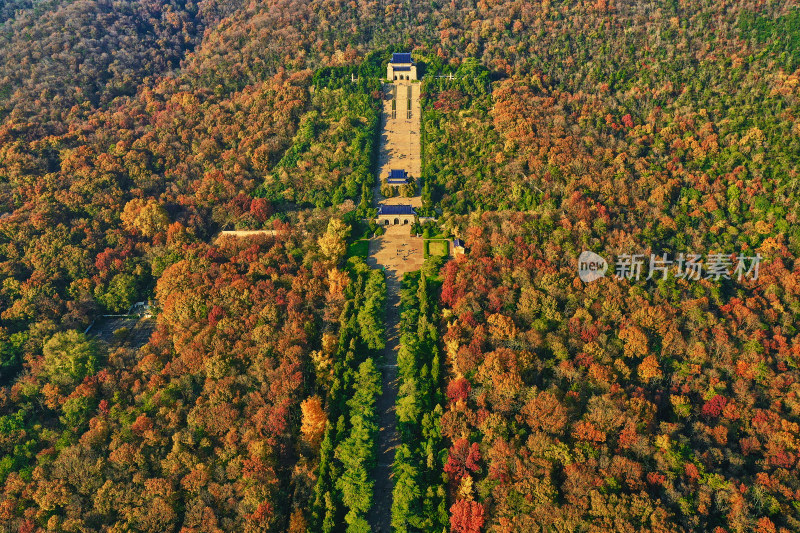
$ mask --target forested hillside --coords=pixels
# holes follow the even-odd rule
[[[398,410],[403,446],[395,461],[393,523],[397,531],[642,531],[784,532],[800,530],[799,276],[800,82],[800,9],[790,1],[463,0],[420,2],[177,0],[14,0],[0,3],[0,531],[369,531],[378,384],[386,284],[381,272],[348,255],[348,243],[369,233],[359,219],[371,216],[382,79],[391,51],[411,51],[425,77],[422,82],[423,214],[439,217],[436,232],[466,239],[467,254],[405,280]],[[587,285],[575,273],[582,249],[610,258],[624,254],[761,254],[759,279],[627,280],[612,276]],[[148,300],[156,315],[155,333],[143,347],[100,341],[89,325]],[[225,229],[265,229],[275,234],[239,241],[216,237]]]
[[[792,531],[798,527],[796,462],[798,425],[797,345],[794,333],[799,296],[796,268],[777,257],[763,270],[757,282],[721,288],[713,281],[640,283],[610,279],[586,286],[576,278],[574,268],[561,260],[577,230],[542,232],[543,214],[487,214],[472,222],[466,234],[470,257],[446,264],[442,292],[444,340],[449,364],[448,407],[442,418],[442,432],[453,442],[445,468],[461,512],[475,513],[476,504],[489,530],[520,531],[555,528],[578,529],[589,522],[601,530],[684,531],[774,531],[776,526]]]

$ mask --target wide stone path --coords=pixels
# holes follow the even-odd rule
[[[402,169],[419,181],[421,170],[420,139],[420,83],[398,81],[384,86],[383,114],[382,129],[379,152],[379,176],[382,181],[392,169]],[[410,204],[416,207],[421,206],[421,199],[418,195],[412,198],[396,197],[385,199],[380,195],[380,179],[374,196],[378,202],[389,204]],[[393,101],[396,102],[396,109],[392,110]],[[409,119],[409,99],[411,105]]]
[[[386,343],[382,360],[382,390],[377,402],[379,424],[377,465],[373,474],[375,482],[373,503],[369,516],[372,533],[387,533],[391,532],[392,476],[392,465],[396,448],[400,442],[397,430],[395,407],[398,392],[397,365],[400,331],[400,291],[403,274],[421,269],[423,261],[423,240],[410,235],[410,225],[387,226],[384,235],[370,240],[368,264],[373,268],[383,268],[386,274],[387,298],[385,319],[386,329]],[[384,86],[384,93],[397,95],[396,106],[393,114],[391,97],[385,97],[379,158],[380,179],[386,176],[390,169],[403,169],[419,180],[421,170],[420,151],[420,120],[419,83],[396,82]],[[406,198],[398,197],[384,199],[380,193],[380,185],[376,185],[374,197],[376,203],[421,205],[421,197]],[[409,119],[409,94],[411,106]]]

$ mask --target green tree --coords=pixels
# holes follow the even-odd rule
[[[391,526],[398,533],[403,533],[417,530],[421,522],[420,517],[419,501],[422,494],[419,482],[419,472],[413,465],[416,459],[407,444],[402,444],[396,451],[394,466],[394,472],[395,484],[393,493]]]
[[[377,432],[375,405],[377,396],[380,391],[380,376],[372,359],[368,358],[360,364],[355,379],[353,397],[346,402],[351,412],[349,436],[336,448],[335,456],[342,463],[343,469],[342,474],[336,480],[336,487],[342,492],[342,501],[349,510],[345,518],[354,531],[361,531],[360,525],[371,506],[374,483],[371,478],[370,474],[375,465],[375,436]]]
[[[57,385],[72,386],[82,381],[86,376],[94,374],[97,370],[100,351],[98,343],[84,334],[74,330],[57,333],[46,342],[43,349],[44,358],[43,375],[47,380]]]
[[[134,275],[127,273],[119,273],[114,276],[106,289],[103,291],[99,285],[96,291],[96,297],[105,308],[114,312],[122,312],[127,311],[136,300],[138,289],[137,279]]]
[[[369,273],[364,290],[364,302],[359,310],[357,318],[362,338],[369,348],[379,350],[385,346],[385,327],[383,316],[386,289],[385,276],[382,271],[374,270]]]

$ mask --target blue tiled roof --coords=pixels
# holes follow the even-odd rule
[[[405,170],[396,169],[392,169],[389,174],[388,181],[392,182],[393,181],[400,181],[405,182],[407,179]]]
[[[460,239],[454,239],[453,242],[454,247],[464,247],[464,241]]]
[[[393,69],[394,72],[398,72],[409,71],[411,70],[410,67],[405,66],[405,67],[398,66],[394,66]]]
[[[392,59],[392,63],[412,63],[411,57],[411,53],[393,53]]]
[[[378,209],[378,215],[415,215],[416,213],[411,205],[385,205],[381,204]]]

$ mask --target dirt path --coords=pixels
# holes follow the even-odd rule
[[[386,345],[383,354],[382,377],[382,391],[376,404],[379,414],[379,427],[377,465],[373,473],[375,481],[373,504],[368,518],[374,533],[387,533],[391,531],[391,509],[393,485],[392,476],[392,466],[396,447],[400,443],[396,425],[395,404],[398,392],[397,369],[397,353],[399,346],[400,282],[395,275],[387,273]]]
[[[387,298],[385,319],[386,329],[386,345],[383,352],[382,373],[382,390],[377,402],[379,421],[377,464],[373,474],[375,481],[373,503],[369,515],[369,521],[373,533],[389,533],[391,529],[391,511],[393,486],[392,467],[396,448],[400,442],[397,430],[395,407],[398,393],[397,364],[400,329],[400,293],[401,283],[404,273],[421,269],[423,261],[423,239],[410,236],[410,225],[387,226],[384,235],[370,240],[368,263],[371,268],[383,268],[386,274]],[[421,171],[419,130],[420,120],[419,83],[398,83],[386,85],[384,89],[398,95],[394,116],[392,112],[392,98],[385,98],[379,158],[379,178],[383,178],[390,169],[404,169],[418,179]],[[375,189],[374,199],[376,203],[421,205],[421,197],[382,199],[379,184]],[[409,101],[412,107],[409,119]]]

